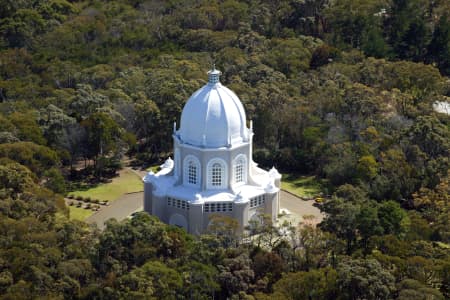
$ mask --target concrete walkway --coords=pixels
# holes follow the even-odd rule
[[[86,219],[86,222],[91,223],[96,223],[99,229],[103,230],[105,221],[111,218],[115,218],[116,220],[120,221],[128,217],[134,212],[139,211],[143,209],[143,192],[138,192],[136,193],[127,194],[114,201],[108,206],[103,208]],[[304,215],[313,216],[313,220],[307,220],[308,223],[316,224],[323,220],[323,216],[318,208],[313,206],[314,201],[305,201],[291,194],[281,190],[280,197],[280,209],[288,212],[289,213],[281,218],[280,222],[287,221],[294,225],[305,221],[303,217]]]
[[[105,227],[104,224],[108,219],[113,218],[120,221],[130,216],[133,212],[143,210],[143,192],[138,192],[136,193],[126,194],[114,201],[108,206],[103,208],[99,211],[90,216],[86,220],[86,222],[91,223],[96,223],[99,229],[103,229]]]
[[[282,190],[280,193],[280,213],[287,212],[287,214],[281,218],[279,222],[287,221],[291,223],[292,225],[296,225],[301,222],[310,224],[315,225],[319,223],[323,220],[324,216],[317,207],[313,206],[315,200],[308,200],[306,201],[299,198],[292,194]],[[305,220],[304,216],[308,216]]]

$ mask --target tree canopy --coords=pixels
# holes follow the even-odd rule
[[[448,1],[403,0],[205,1],[116,0],[112,1],[20,0],[0,0],[0,299],[63,298],[71,299],[178,298],[212,299],[392,299],[450,299],[450,213],[449,209],[450,115],[433,111],[434,102],[450,102],[450,6]],[[242,243],[234,220],[216,216],[207,235],[193,237],[178,228],[170,227],[143,213],[122,222],[111,220],[102,232],[81,222],[71,221],[62,196],[79,181],[98,183],[115,174],[125,154],[138,165],[151,166],[172,155],[172,124],[179,121],[183,106],[192,93],[206,82],[206,72],[214,62],[223,73],[221,80],[239,96],[254,127],[254,158],[263,169],[275,165],[281,172],[314,176],[323,182],[324,203],[319,205],[326,216],[318,228],[305,224],[285,226],[286,235],[264,218],[248,230],[258,234],[252,243]]]

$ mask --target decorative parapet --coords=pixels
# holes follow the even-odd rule
[[[153,171],[149,171],[143,178],[143,180],[145,183],[149,183],[153,182],[153,181],[155,178],[155,173]]]
[[[174,161],[169,157],[161,166],[160,164],[161,169],[172,169],[174,166]]]
[[[234,202],[238,204],[240,204],[248,202],[248,198],[242,196],[241,192],[239,192],[235,197]]]
[[[275,179],[281,179],[282,176],[275,167],[273,167],[269,170],[268,174],[269,172],[269,177]]]
[[[272,194],[278,192],[279,190],[279,189],[275,184],[275,179],[273,178],[272,177],[269,181],[269,182],[265,188],[265,192],[268,193]]]

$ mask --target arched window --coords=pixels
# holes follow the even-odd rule
[[[227,175],[226,164],[222,159],[216,158],[214,159],[213,159],[209,162],[207,167],[208,173],[207,188],[210,189],[221,189],[226,188],[227,182]]]
[[[223,175],[223,169],[220,163],[214,163],[212,167],[212,186],[216,186],[214,187],[220,186],[222,185]]]
[[[194,156],[193,155],[189,155],[184,159],[184,163],[183,167],[184,171],[184,176],[183,181],[185,185],[194,186],[200,186],[201,175],[200,164],[199,160]]]
[[[247,175],[246,168],[247,163],[246,156],[242,154],[241,154],[236,157],[234,161],[233,166],[234,183],[245,183],[247,179]]]
[[[191,184],[196,185],[197,183],[197,167],[193,161],[189,161],[188,166],[188,183]]]

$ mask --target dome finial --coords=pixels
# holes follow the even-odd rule
[[[211,84],[215,84],[219,82],[219,78],[222,73],[218,70],[216,70],[215,65],[216,64],[213,64],[212,69],[207,73],[208,75],[208,82]]]

